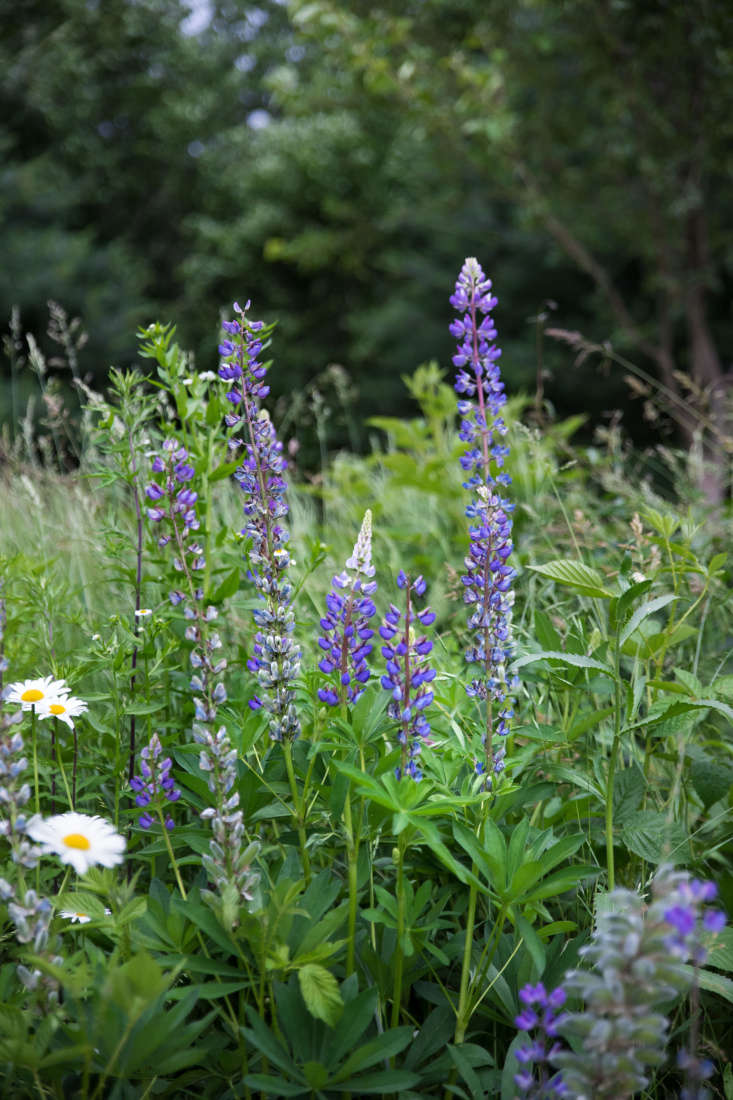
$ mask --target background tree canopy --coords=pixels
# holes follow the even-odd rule
[[[682,439],[689,442],[692,425],[682,371],[707,395],[709,419],[725,430],[732,254],[727,228],[733,155],[733,18],[727,5],[694,0],[651,3],[587,0],[305,0],[185,4],[179,0],[32,0],[20,6],[1,0],[0,138],[3,160],[0,200],[0,317],[18,304],[25,329],[43,334],[49,298],[81,318],[90,335],[81,366],[101,383],[111,362],[121,365],[135,358],[134,327],[158,318],[177,322],[179,342],[194,349],[200,369],[216,363],[216,319],[235,297],[252,297],[255,314],[280,321],[275,350],[283,393],[301,389],[333,363],[343,364],[359,390],[359,413],[406,410],[403,375],[433,356],[448,365],[452,342],[435,301],[446,299],[464,256],[477,254],[493,278],[500,301],[497,319],[508,387],[533,389],[537,370],[534,317],[545,311],[555,327],[612,343],[665,385]],[[547,395],[562,412],[587,411],[590,420],[628,400],[620,370],[601,376],[591,361],[575,367],[576,350],[549,338],[544,345]],[[641,436],[638,402],[625,412],[629,429]],[[0,390],[0,421],[10,416],[9,397]]]

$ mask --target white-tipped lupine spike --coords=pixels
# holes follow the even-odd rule
[[[375,568],[372,564],[371,559],[372,527],[372,515],[371,510],[367,508],[352,555],[346,561],[346,567],[370,577],[375,575]]]

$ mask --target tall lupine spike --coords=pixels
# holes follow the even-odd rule
[[[458,370],[455,385],[461,419],[460,438],[467,446],[460,463],[467,476],[464,487],[474,495],[465,512],[469,521],[470,549],[465,561],[464,601],[469,607],[468,628],[474,638],[464,654],[476,673],[466,692],[485,706],[485,723],[482,735],[485,759],[477,761],[476,772],[487,775],[486,784],[491,789],[492,777],[504,769],[505,747],[494,748],[494,736],[506,737],[513,712],[512,693],[517,685],[516,677],[508,679],[506,668],[513,653],[511,624],[514,595],[510,586],[516,572],[508,562],[512,549],[512,503],[501,495],[501,489],[511,483],[502,466],[510,448],[502,442],[508,430],[500,413],[507,400],[497,361],[502,353],[495,343],[496,329],[490,313],[498,302],[491,292],[491,285],[476,258],[466,258],[450,303],[464,315],[452,323],[449,330],[460,341],[453,361]]]
[[[157,542],[160,549],[172,543],[174,554],[174,567],[181,576],[182,587],[171,590],[169,597],[172,605],[181,606],[187,623],[185,634],[187,640],[193,643],[190,658],[193,674],[190,682],[196,718],[200,722],[214,723],[218,706],[228,698],[221,677],[227,666],[226,659],[217,656],[222,644],[219,635],[210,625],[219,617],[214,605],[204,607],[204,592],[196,575],[206,568],[204,552],[195,535],[200,525],[196,510],[198,495],[191,485],[195,472],[186,449],[173,439],[166,439],[161,454],[155,455],[152,462],[152,472],[163,477],[147,486],[146,495],[153,505],[147,509],[149,518],[163,528]]]
[[[287,484],[283,476],[287,465],[273,425],[258,403],[270,390],[264,383],[267,368],[258,359],[270,329],[245,317],[249,301],[243,310],[236,302],[233,308],[241,319],[223,323],[229,337],[218,347],[223,359],[219,369],[219,375],[233,386],[226,396],[235,409],[226,419],[228,426],[242,425],[244,439],[232,439],[232,446],[244,445],[244,459],[234,474],[245,494],[244,511],[246,521],[242,533],[250,542],[250,576],[264,604],[253,613],[257,630],[248,667],[257,677],[261,692],[249,702],[253,709],[264,708],[269,714],[269,732],[273,740],[293,740],[300,734],[300,724],[295,708],[294,684],[300,670],[301,652],[294,639],[294,617],[291,607],[293,589],[286,572],[290,564],[287,530],[280,521],[289,513],[285,495]]]
[[[326,686],[317,690],[320,701],[332,706],[347,702],[356,703],[363,693],[370,676],[367,659],[373,648],[371,640],[375,631],[368,625],[376,610],[372,597],[378,585],[372,579],[376,571],[371,561],[372,520],[371,511],[367,509],[352,555],[346,560],[346,569],[333,577],[332,588],[326,599],[326,613],[320,622],[323,633],[317,641],[324,654],[318,666],[325,675],[337,675],[337,686]]]
[[[405,592],[404,624],[401,620],[402,612],[394,605],[390,606],[379,632],[385,643],[381,650],[386,662],[386,673],[381,680],[382,686],[392,697],[387,709],[388,716],[397,723],[397,735],[402,751],[400,764],[396,769],[397,778],[407,775],[416,780],[423,778],[419,760],[422,746],[430,734],[430,726],[424,710],[433,702],[433,692],[430,686],[435,677],[435,670],[427,665],[426,661],[433,644],[423,633],[416,633],[419,628],[428,626],[435,621],[435,615],[428,606],[420,612],[415,609],[414,598],[425,593],[426,585],[422,576],[412,579],[401,570],[397,578],[397,586]]]

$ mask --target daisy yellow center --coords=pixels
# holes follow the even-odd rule
[[[49,706],[50,712],[55,715],[60,715],[66,712],[67,708],[63,705],[59,703],[54,703]]]
[[[91,847],[89,839],[84,835],[77,833],[72,833],[65,836],[62,842],[67,847],[82,850],[87,850]]]
[[[21,696],[21,701],[32,703],[37,702],[44,697],[44,693],[38,689],[30,688],[23,692]]]
[[[83,912],[76,912],[75,911],[74,916],[78,918],[85,918],[89,915]]]

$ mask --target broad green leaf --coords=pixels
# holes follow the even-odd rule
[[[701,988],[714,993],[733,1003],[733,981],[730,979],[703,968],[697,971],[698,984]],[[688,965],[681,967],[687,974],[691,985],[694,977],[694,968]]]
[[[343,1010],[343,1002],[337,980],[326,968],[313,962],[299,968],[298,977],[302,996],[308,1010],[314,1017],[323,1020],[328,1026],[333,1027],[337,1022]]]
[[[295,1097],[313,1094],[309,1084],[299,1085],[285,1081],[281,1078],[262,1074],[248,1074],[243,1081],[251,1088],[267,1095],[287,1097]]]
[[[528,568],[552,580],[569,586],[584,595],[613,599],[613,593],[605,585],[603,577],[594,569],[582,562],[570,560],[558,560],[542,565],[530,565]]]
[[[626,642],[642,622],[659,610],[678,598],[674,593],[669,593],[658,597],[639,607],[631,617],[626,625],[620,633],[619,644],[622,645]]]
[[[412,1071],[395,1069],[376,1072],[372,1074],[352,1078],[346,1083],[335,1086],[332,1081],[328,1087],[343,1092],[349,1092],[353,1097],[376,1094],[383,1097],[391,1094],[400,1095],[420,1082],[420,1076]]]
[[[733,928],[725,927],[718,933],[705,933],[703,939],[704,944],[707,950],[707,964],[718,969],[733,972]]]

